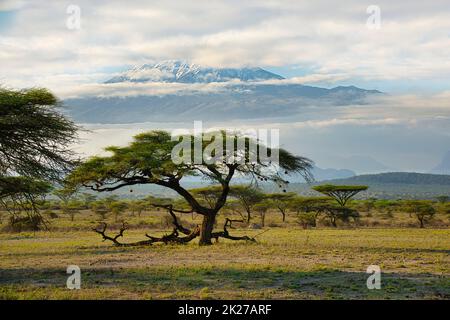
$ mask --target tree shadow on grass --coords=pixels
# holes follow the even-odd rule
[[[383,273],[381,277],[381,290],[368,290],[366,282],[369,275],[364,272],[353,272],[334,270],[321,270],[309,272],[259,269],[248,269],[201,267],[172,267],[162,268],[154,268],[112,269],[105,268],[101,269],[95,268],[81,270],[82,289],[103,289],[117,288],[129,291],[147,292],[171,298],[198,298],[197,292],[207,288],[209,298],[255,298],[316,299],[450,299],[450,282],[448,277],[424,273]],[[5,286],[25,290],[51,290],[55,289],[66,290],[66,281],[68,276],[66,270],[56,269],[48,269],[29,268],[25,269],[0,269],[0,289]]]

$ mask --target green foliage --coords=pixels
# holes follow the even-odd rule
[[[39,215],[29,215],[25,216],[21,215],[10,215],[9,223],[5,230],[7,231],[16,232],[33,231],[37,231],[41,230],[42,226],[45,225],[44,219]]]
[[[59,103],[55,96],[45,89],[14,90],[0,89],[0,175],[6,175],[17,174],[34,178],[55,180],[59,178],[73,166],[72,158],[73,154],[68,148],[75,140],[77,127],[56,110]]]
[[[254,206],[260,202],[265,199],[265,194],[260,190],[251,186],[241,185],[235,185],[237,186],[232,186],[229,195],[232,198],[236,199],[239,204],[240,204],[247,214],[247,222],[250,222],[251,218],[251,213]]]
[[[107,202],[107,206],[110,212],[112,212],[115,218],[115,222],[119,221],[118,220],[119,215],[121,215],[127,208],[127,204],[123,201],[115,201],[111,202]]]
[[[127,186],[139,184],[153,184],[169,188],[176,192],[185,200],[192,210],[204,217],[200,234],[200,244],[211,244],[212,231],[217,214],[225,204],[230,191],[230,184],[235,175],[250,177],[254,179],[270,180],[279,183],[287,183],[283,176],[293,172],[299,173],[309,179],[312,162],[308,159],[293,155],[285,150],[279,149],[279,161],[275,163],[260,161],[258,150],[265,149],[267,155],[274,151],[255,141],[256,151],[249,145],[250,138],[245,138],[246,143],[242,150],[234,148],[228,151],[226,142],[231,139],[236,142],[237,136],[226,136],[224,132],[219,133],[223,139],[224,147],[222,157],[218,154],[213,153],[212,159],[192,159],[193,154],[187,156],[189,161],[179,163],[172,158],[179,145],[179,141],[174,140],[169,133],[164,131],[151,131],[135,136],[131,144],[126,147],[109,147],[105,149],[113,155],[105,157],[93,157],[76,168],[66,179],[66,183],[70,188],[87,187],[97,191],[112,191]],[[212,195],[210,190],[197,191],[196,195],[183,187],[180,182],[182,178],[187,176],[200,176],[219,185],[220,194],[216,198],[215,189]],[[188,135],[180,137],[183,143],[186,139],[188,145],[194,146],[202,138],[200,143],[202,154],[210,147],[205,136],[196,136]],[[226,161],[229,155],[242,159],[250,160],[256,159],[256,161]],[[249,220],[250,218],[250,207],[246,204]],[[243,199],[239,193],[235,193],[238,199]],[[183,149],[181,156],[185,156]]]
[[[41,217],[30,217],[39,214],[37,201],[41,201],[44,195],[50,191],[51,187],[46,181],[54,182],[71,169],[74,163],[71,159],[73,154],[68,147],[75,141],[77,127],[56,110],[59,103],[55,96],[45,89],[11,90],[0,88],[0,201],[2,206],[13,214],[11,223],[15,225],[31,224],[32,228],[37,228],[42,221]],[[27,217],[18,217],[22,212],[26,212]]]
[[[360,185],[335,185],[328,184],[324,185],[314,186],[312,189],[323,194],[331,197],[335,199],[340,205],[344,207],[350,199],[360,192],[368,189],[368,186]]]
[[[52,188],[50,184],[44,181],[26,177],[20,176],[21,177],[13,176],[0,176],[0,199],[11,199],[15,197],[26,196],[30,197],[38,195],[44,195],[51,191]]]
[[[201,188],[189,189],[190,192],[202,205],[207,206],[210,208],[214,208],[215,205],[217,201],[220,197],[222,193],[222,187],[219,185],[212,185],[214,186],[209,186]]]
[[[450,198],[450,196],[443,195],[441,196],[436,197],[436,200],[440,203],[444,203],[449,202]]]
[[[42,204],[45,196],[52,188],[50,184],[44,181],[39,180],[22,176],[18,177],[12,176],[0,176],[0,208],[11,213],[10,221],[11,229],[15,231],[24,229],[29,230],[36,230],[41,227],[45,227],[44,221],[39,217],[39,205]],[[37,219],[33,217],[37,215]]]
[[[109,210],[105,202],[106,201],[102,201],[98,200],[94,202],[92,202],[90,207],[93,212],[97,215],[100,216],[101,220],[105,220],[106,216],[109,211]]]
[[[296,198],[298,194],[291,192],[287,193],[275,193],[267,194],[266,197],[267,201],[271,202],[273,207],[279,210],[279,211],[282,215],[284,223],[286,216],[286,212],[289,207],[290,203],[290,201]]]
[[[425,223],[430,221],[436,213],[436,209],[433,206],[431,201],[423,200],[410,200],[403,202],[403,209],[407,212],[411,214],[415,215],[419,222],[420,228],[424,228]]]
[[[356,219],[359,217],[359,213],[353,209],[334,204],[330,198],[322,197],[298,197],[291,200],[290,204],[291,208],[297,212],[297,216],[303,221],[307,220],[312,221],[311,219],[314,218],[314,223],[310,224],[314,226],[316,225],[316,221],[319,215],[323,215],[328,219],[332,226],[337,227],[337,220],[340,220],[344,222],[349,222],[350,218]]]
[[[140,184],[156,184],[169,187],[173,187],[172,183],[178,181],[183,177],[191,175],[200,175],[222,184],[233,177],[234,173],[238,172],[243,175],[260,176],[278,181],[280,177],[271,173],[267,174],[262,171],[270,165],[261,163],[256,165],[251,163],[237,164],[230,165],[220,162],[212,164],[200,163],[201,164],[189,163],[175,164],[172,160],[171,155],[172,149],[177,145],[178,141],[173,141],[169,133],[162,131],[153,131],[135,136],[134,141],[127,147],[110,147],[105,149],[113,154],[109,157],[93,157],[78,167],[70,176],[67,181],[73,185],[87,185],[96,190],[113,190],[127,185]],[[280,155],[279,167],[290,172],[300,172],[308,176],[311,163],[308,159],[291,155],[288,151],[282,151]]]
[[[309,227],[316,227],[317,220],[317,216],[316,213],[312,212],[302,212],[297,215],[297,223],[298,223],[305,229],[307,229]]]
[[[137,214],[140,218],[142,211],[144,211],[146,207],[146,202],[142,200],[131,200],[133,201],[128,201],[127,204],[128,209],[131,211],[132,216],[134,216],[137,212]]]

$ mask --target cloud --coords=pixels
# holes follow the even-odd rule
[[[448,32],[450,28],[450,14],[447,0],[434,0],[432,6],[417,0],[402,5],[386,0],[379,0],[382,21],[380,30],[369,30],[366,26],[366,6],[356,0],[350,0],[338,8],[329,5],[328,1],[301,2],[285,1],[197,1],[193,2],[175,1],[96,1],[78,0],[81,11],[81,30],[69,30],[66,26],[67,15],[66,10],[71,1],[44,1],[28,2],[7,0],[0,8],[17,9],[14,21],[0,36],[0,80],[19,86],[45,85],[48,77],[81,74],[89,77],[111,67],[117,68],[154,60],[183,58],[199,64],[213,66],[240,66],[244,65],[275,66],[293,65],[309,67],[313,73],[297,78],[298,82],[336,81],[356,79],[378,80],[450,79],[450,38]]]
[[[0,4],[0,12],[5,11],[12,11],[20,9],[25,6],[26,2],[25,0],[2,0],[2,1]]]
[[[201,93],[212,93],[227,90],[228,83],[197,83],[193,84],[185,83],[166,83],[162,82],[140,83],[127,83],[97,84],[88,83],[80,85],[76,87],[69,86],[62,90],[58,91],[60,97],[67,99],[69,98],[86,97],[130,97],[143,95],[154,96],[169,95],[167,94],[189,95]]]

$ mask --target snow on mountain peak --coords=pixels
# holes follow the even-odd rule
[[[285,78],[278,75],[257,67],[233,68],[218,68],[204,67],[184,61],[176,60],[168,60],[152,64],[143,64],[132,68],[115,77],[112,78],[104,83],[136,82],[140,83],[145,82],[170,82],[193,83],[199,83],[222,82],[233,80],[250,81],[273,80],[275,79],[280,80]]]

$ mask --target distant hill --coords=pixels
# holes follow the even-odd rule
[[[342,157],[339,162],[345,164],[346,168],[350,168],[358,174],[373,174],[383,172],[391,172],[396,170],[391,168],[379,161],[369,156],[357,155],[352,155],[354,156]]]
[[[317,167],[314,167],[312,171],[314,177],[316,181],[323,181],[335,179],[343,179],[355,176],[357,174],[351,170],[345,169],[341,169],[327,168],[325,169]]]
[[[387,173],[360,175],[343,179],[338,179],[326,181],[326,183],[341,185],[368,185],[369,189],[356,197],[359,198],[368,198],[372,197],[382,199],[411,199],[415,198],[420,199],[433,199],[438,196],[443,195],[450,195],[450,175],[444,175],[402,172]],[[317,182],[311,185],[303,183],[294,183],[289,186],[289,191],[293,191],[303,195],[317,195],[319,194],[311,189],[312,185],[322,184],[325,182]]]
[[[383,183],[404,184],[427,185],[443,185],[450,186],[450,175],[428,174],[419,173],[403,172],[389,172],[391,173],[370,174],[364,175],[360,175],[344,179],[333,180],[333,182],[345,184],[343,183]]]

